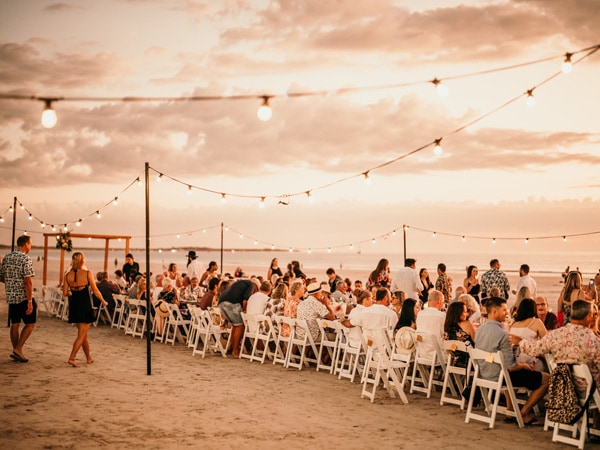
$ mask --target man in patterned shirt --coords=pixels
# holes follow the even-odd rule
[[[9,356],[15,361],[24,363],[29,361],[23,354],[23,347],[35,327],[37,307],[36,303],[32,296],[33,292],[32,278],[34,273],[32,260],[28,254],[31,248],[31,237],[26,235],[18,237],[16,250],[5,256],[0,267],[0,281],[5,284],[7,302],[9,306],[10,330],[10,336],[14,352]],[[23,320],[24,327],[20,332],[20,324]]]
[[[297,319],[305,319],[313,339],[316,343],[318,341],[320,334],[320,328],[317,319],[324,318],[330,320],[334,320],[335,316],[330,306],[326,302],[323,295],[322,286],[317,282],[315,282],[310,284],[307,288],[308,297],[298,305],[297,312]],[[300,329],[296,330],[298,338],[304,338],[304,331]]]
[[[481,281],[482,298],[487,298],[491,296],[490,292],[492,288],[497,287],[500,291],[500,297],[507,300],[510,292],[510,286],[506,275],[500,271],[500,263],[498,259],[492,259],[490,262],[490,270],[483,274]]]
[[[600,384],[600,341],[589,327],[594,319],[592,303],[584,300],[578,300],[573,303],[571,311],[571,322],[564,326],[550,331],[542,338],[538,340],[523,339],[513,335],[509,335],[509,342],[514,345],[519,344],[522,352],[532,356],[540,356],[551,353],[556,363],[581,364],[587,364],[598,388]]]
[[[446,308],[451,301],[453,292],[452,287],[452,278],[446,274],[446,265],[443,263],[439,263],[437,267],[438,278],[435,283],[435,289],[443,293],[445,306]]]

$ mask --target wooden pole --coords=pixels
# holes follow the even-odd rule
[[[105,242],[104,261],[103,271],[106,272],[108,271],[108,263],[109,247],[109,243],[110,239],[106,237]]]
[[[45,286],[47,283],[47,276],[48,256],[48,236],[44,234],[44,243],[43,264],[43,285]]]

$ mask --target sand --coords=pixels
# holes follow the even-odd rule
[[[42,315],[24,351],[30,363],[14,363],[9,357],[11,347],[7,327],[0,335],[0,448],[12,449],[93,448],[143,448],[156,449],[193,447],[200,448],[322,448],[369,449],[393,448],[502,449],[517,445],[521,449],[568,448],[551,442],[551,434],[540,427],[524,429],[497,420],[496,429],[490,430],[482,423],[464,423],[464,413],[456,406],[439,404],[439,392],[427,399],[424,394],[408,394],[410,404],[404,405],[381,390],[374,403],[360,397],[361,385],[310,368],[301,371],[243,360],[213,356],[195,356],[182,344],[170,345],[152,343],[152,375],[147,375],[145,340],[128,336],[105,325],[91,329],[89,334],[94,364],[85,364],[82,353],[79,358],[80,368],[72,368],[66,363],[76,332],[75,328],[58,319]],[[0,321],[6,323],[7,310],[4,288],[0,287]],[[557,290],[550,280],[537,279],[546,292]]]

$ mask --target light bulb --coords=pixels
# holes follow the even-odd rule
[[[96,212],[96,216],[99,220],[101,218],[101,214],[99,210],[97,210]]]
[[[0,216],[0,223],[4,223],[4,219],[3,216]]]
[[[143,185],[142,184],[140,177],[137,177],[136,180],[137,185],[139,186]]]
[[[572,65],[571,58],[572,54],[570,53],[566,53],[564,62],[562,63],[562,67],[561,69],[564,74],[569,74],[572,70]]]
[[[176,236],[177,239],[180,239],[180,235],[179,232]]]
[[[371,241],[374,246],[376,243],[376,239],[372,239],[372,241]]]
[[[269,105],[269,99],[268,95],[263,97],[263,102],[257,111],[257,115],[258,119],[264,122],[270,120],[272,116],[272,111],[270,106]]]
[[[42,229],[44,229],[46,225],[43,221],[41,224],[40,223]]]
[[[227,200],[226,199],[226,195],[227,194],[223,193],[221,195],[221,204],[225,204]]]
[[[161,182],[162,180],[163,175],[164,174],[160,173],[159,174],[157,177],[157,182]]]
[[[188,185],[187,194],[190,195],[191,195],[192,191],[192,186],[190,185]]]
[[[330,246],[328,249],[328,253],[332,253],[332,249]]]
[[[307,251],[308,254],[311,254],[312,252],[311,248],[310,247]]]
[[[527,91],[527,98],[526,100],[527,106],[532,107],[534,107],[536,104],[536,100],[533,93],[533,89],[531,89]]]
[[[63,231],[66,231],[64,232],[68,231],[68,227],[67,224],[64,224]]]
[[[311,191],[306,191],[306,194],[308,202],[312,203],[314,201],[314,197],[312,195]]]
[[[367,186],[371,186],[372,184],[372,180],[369,175],[369,171],[363,173],[365,185]]]
[[[435,139],[434,144],[435,144],[434,149],[434,153],[436,156],[440,156],[442,154],[443,150],[441,146],[442,137],[437,139]]]
[[[431,82],[433,83],[436,89],[436,90],[441,97],[446,97],[449,95],[449,91],[448,87],[444,84],[443,84],[441,80],[434,78]]]
[[[118,205],[118,197],[115,197],[113,201],[113,205],[116,206]]]
[[[565,236],[563,236],[563,242],[566,242],[567,241],[567,237]]]
[[[56,125],[57,121],[57,117],[56,113],[52,107],[52,100],[45,100],[45,105],[44,109],[42,113],[41,120],[42,126],[48,129],[52,128]]]
[[[56,231],[56,227],[53,225],[51,225],[52,231]]]
[[[525,244],[527,244],[529,242],[529,238],[525,238]]]
[[[259,208],[264,209],[265,207],[265,197],[261,197],[259,204]]]
[[[30,221],[33,220],[33,217],[31,213],[28,217],[28,218]]]
[[[77,226],[81,226],[82,222],[82,219],[79,219],[76,223]]]

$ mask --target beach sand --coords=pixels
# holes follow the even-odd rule
[[[194,356],[183,344],[169,345],[152,342],[152,375],[147,375],[145,339],[133,338],[107,326],[92,327],[89,336],[94,363],[88,365],[80,354],[80,368],[72,368],[66,363],[76,332],[75,328],[60,320],[42,314],[24,351],[30,363],[14,363],[9,357],[11,347],[7,327],[0,336],[0,391],[2,395],[0,414],[0,448],[13,449],[92,448],[143,448],[156,449],[193,447],[200,448],[322,448],[371,449],[391,448],[504,449],[513,446],[532,449],[572,448],[551,443],[551,434],[540,427],[520,429],[499,419],[494,430],[479,422],[464,423],[464,413],[456,406],[439,404],[439,392],[428,399],[422,394],[408,394],[410,404],[404,405],[381,390],[374,403],[360,397],[361,385],[310,368],[301,371],[243,360],[213,356]],[[4,288],[0,287],[0,321],[6,324],[7,312]],[[543,292],[554,292],[558,286],[538,277],[538,284]],[[38,288],[41,284],[41,267],[36,282]]]

